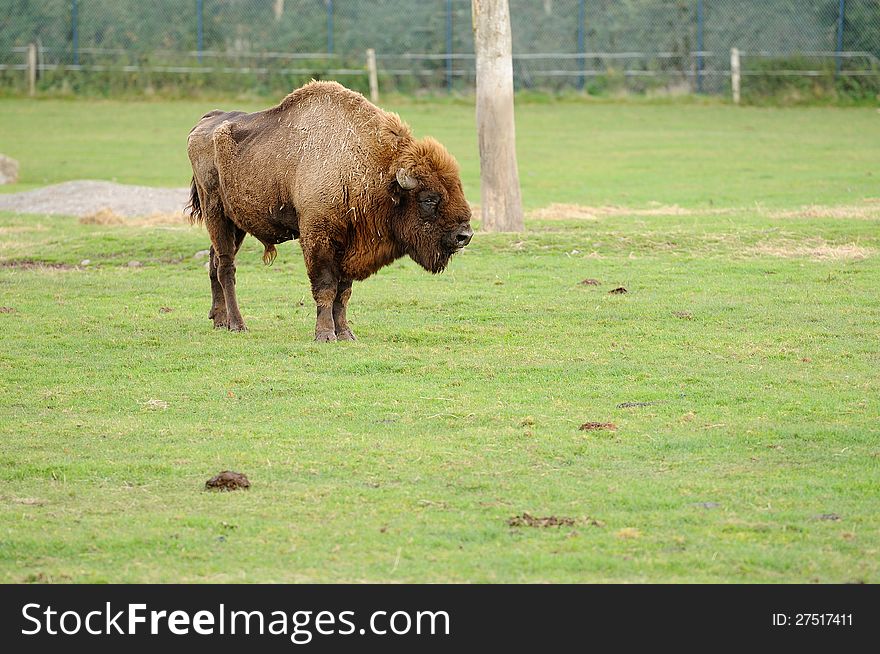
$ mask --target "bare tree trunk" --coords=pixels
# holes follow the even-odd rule
[[[476,113],[481,169],[481,228],[487,231],[523,231],[524,223],[515,147],[515,134],[510,22],[508,0],[472,0],[472,7],[476,60]]]

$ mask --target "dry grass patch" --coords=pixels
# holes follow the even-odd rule
[[[149,227],[163,225],[186,225],[187,221],[183,212],[161,213],[155,213],[148,216],[136,218],[125,218],[114,212],[108,208],[103,208],[95,212],[82,217],[78,221],[82,224],[93,225],[123,225],[139,227]]]
[[[803,241],[766,241],[749,248],[749,254],[766,255],[783,258],[808,258],[818,260],[859,260],[867,258],[875,254],[875,250],[855,243],[832,244],[820,238],[816,238]]]
[[[774,218],[836,219],[843,220],[847,219],[876,220],[880,219],[880,199],[871,198],[865,200],[864,204],[856,205],[833,206],[813,205],[804,206],[794,210],[776,211],[767,212],[768,216]]]
[[[79,218],[80,224],[95,225],[118,225],[125,224],[126,220],[114,212],[109,208],[103,208],[91,213],[87,214]]]
[[[45,225],[39,224],[23,226],[8,226],[0,227],[0,236],[11,234],[35,232],[44,232],[48,229]]]
[[[598,220],[604,217],[623,216],[649,217],[654,216],[683,216],[725,213],[731,211],[727,209],[696,210],[688,209],[675,205],[663,205],[659,203],[652,203],[646,208],[633,208],[613,205],[597,206],[589,206],[576,204],[554,203],[529,213],[530,218],[540,220]]]
[[[145,217],[131,219],[127,221],[129,225],[143,227],[147,227],[165,225],[190,226],[186,215],[182,212],[173,212],[171,213],[155,213]]]

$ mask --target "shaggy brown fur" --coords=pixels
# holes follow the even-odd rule
[[[190,131],[188,151],[193,170],[190,210],[192,221],[204,221],[211,238],[210,274],[213,304],[209,316],[217,327],[245,330],[235,295],[235,256],[245,235],[250,233],[264,244],[263,262],[270,263],[276,256],[275,244],[299,238],[317,307],[316,340],[355,339],[345,317],[353,280],[362,280],[405,254],[434,274],[444,270],[451,256],[471,241],[470,211],[462,190],[457,163],[441,144],[430,138],[415,141],[408,126],[395,114],[385,112],[355,93],[334,82],[312,82],[289,94],[279,105],[257,113],[211,111]]]

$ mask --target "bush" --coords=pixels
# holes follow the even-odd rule
[[[880,97],[880,69],[872,62],[866,66],[844,59],[840,75],[836,72],[834,59],[825,58],[821,59],[799,56],[773,58],[743,58],[742,100],[749,104],[796,105],[822,103],[858,104],[876,102]],[[792,72],[817,71],[814,75],[792,74]],[[868,75],[847,75],[846,72],[863,72],[867,70]]]

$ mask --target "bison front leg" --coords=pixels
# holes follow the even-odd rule
[[[317,313],[315,333],[315,341],[320,342],[329,342],[337,340],[333,315],[333,304],[336,294],[336,288],[323,287],[317,288],[313,284],[313,294],[317,307]]]
[[[314,261],[308,268],[312,288],[312,292],[316,305],[317,310],[315,334],[315,342],[328,342],[337,340],[334,318],[333,306],[337,295],[338,279],[331,268],[318,265]]]
[[[343,280],[338,283],[337,288],[337,293],[333,305],[333,317],[335,325],[335,333],[338,340],[356,340],[355,336],[348,324],[346,316],[348,302],[352,292],[352,280]]]
[[[337,248],[333,241],[324,234],[313,230],[305,230],[301,232],[300,241],[316,307],[315,342],[328,342],[337,340],[337,325],[334,318],[334,307],[339,293],[345,290],[346,284],[342,279],[341,269],[337,257]],[[301,224],[308,221],[301,218]],[[347,283],[350,290],[351,281]]]

